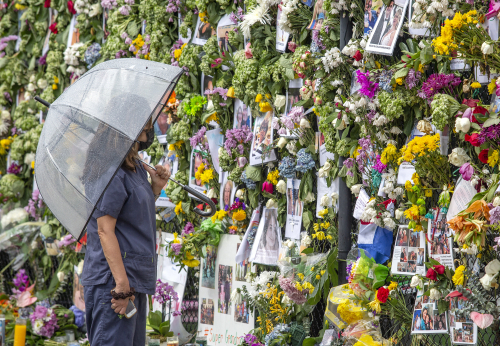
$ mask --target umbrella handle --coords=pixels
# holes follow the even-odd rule
[[[42,99],[38,96],[35,96],[34,99],[48,108],[50,108],[50,105],[52,105],[48,102]]]
[[[214,215],[216,211],[216,206],[214,202],[209,198],[205,195],[194,189],[188,186],[182,184],[171,178],[168,179],[172,181],[181,187],[187,192],[193,195],[199,199],[206,203],[210,206],[210,211],[205,211],[205,212],[197,208],[194,208],[194,212],[203,217],[210,217]],[[140,159],[141,162],[145,164],[152,169],[156,171],[155,167]]]

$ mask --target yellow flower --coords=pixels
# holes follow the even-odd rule
[[[380,160],[383,164],[387,165],[388,163],[389,162],[395,160],[397,156],[397,148],[392,144],[388,144],[386,148],[383,151]]]
[[[3,149],[8,149],[10,148],[10,144],[13,142],[12,137],[8,137],[10,138],[0,140],[0,144]]]
[[[227,215],[227,212],[224,210],[219,210],[211,217],[212,221],[214,224],[216,220],[222,221]]]
[[[354,150],[353,154],[353,158],[358,158],[356,157],[360,154],[359,151],[360,150],[362,149],[361,146],[359,146]]]
[[[319,240],[324,240],[326,237],[324,233],[325,232],[320,231],[322,232],[317,232],[311,236],[314,238],[317,238]]]
[[[389,290],[391,291],[397,288],[398,287],[398,283],[393,281],[391,281],[391,283],[388,287]]]
[[[488,85],[488,90],[489,94],[493,94],[491,93],[495,92],[496,88],[496,79],[492,79],[490,83]]]
[[[419,207],[416,205],[411,205],[413,206],[404,211],[404,215],[407,219],[412,220],[417,220],[419,217]]]
[[[180,243],[180,240],[178,238],[178,234],[176,231],[174,234],[174,238],[173,243]]]
[[[215,112],[207,118],[205,122],[208,123],[210,123],[212,121],[218,122],[217,113],[218,112]]]
[[[273,110],[272,107],[269,102],[259,102],[260,112],[265,113],[269,112]]]
[[[52,87],[53,90],[57,90],[58,88],[57,84],[53,84]]]
[[[304,278],[304,274],[302,273],[298,273],[297,275],[302,281]]]
[[[320,226],[319,225],[318,223],[314,223],[313,225],[313,229],[314,231],[318,231]]]
[[[328,229],[330,227],[330,223],[328,222],[323,222],[325,223],[321,223],[320,226],[324,229]]]
[[[204,185],[214,178],[213,171],[213,169],[207,169],[209,170],[205,170],[201,175],[201,180]]]
[[[432,197],[432,190],[430,189],[425,189],[424,191],[425,197]]]
[[[183,209],[182,208],[182,201],[180,201],[176,206],[174,212],[175,210],[176,215],[179,215],[180,213],[184,213]]]
[[[332,240],[334,238],[330,235],[328,235],[325,237],[329,240]]]
[[[410,181],[408,179],[405,184],[405,188],[407,191],[411,191],[412,189],[412,185]]]
[[[197,267],[200,263],[200,261],[195,259],[194,258],[194,257],[189,250],[185,255],[186,259],[181,261],[183,262],[182,263],[189,267]]]
[[[27,8],[27,6],[17,3],[16,2],[15,7],[16,9],[20,11],[21,11]]]
[[[375,63],[377,67],[378,70],[379,68],[380,70],[381,66],[380,62],[376,61],[375,62]]]
[[[302,285],[298,282],[296,282],[295,287],[297,290],[302,291],[303,289]]]
[[[412,181],[413,181],[415,185],[420,185],[419,175],[416,172],[412,174]]]
[[[310,282],[306,282],[302,284],[303,289],[308,289],[310,294],[314,291],[314,287]]]
[[[268,182],[269,180],[273,185],[277,185],[278,181],[279,174],[279,170],[277,169],[273,171],[268,173],[267,178]]]
[[[419,64],[418,69],[419,72],[424,73],[424,66],[421,64]]]
[[[197,180],[201,180],[201,178],[202,172],[200,172],[199,170],[195,172],[195,179]]]
[[[477,82],[473,82],[470,86],[472,86],[470,87],[474,89],[481,88],[481,84],[480,83],[476,81]]]
[[[243,210],[240,209],[235,212],[233,212],[232,217],[233,220],[239,221],[243,221],[246,217],[246,212]]]
[[[397,77],[396,82],[398,85],[402,85],[403,83],[403,78],[398,78]]]
[[[493,167],[498,163],[499,159],[499,154],[498,150],[494,150],[491,155],[488,156],[488,160],[487,162],[491,168],[492,167]]]
[[[234,88],[232,85],[228,90],[227,94],[226,95],[226,96],[231,98],[235,98],[235,93]]]
[[[374,300],[368,304],[370,308],[378,313],[382,312],[381,311],[381,307],[380,302],[376,297],[375,300]]]
[[[59,78],[56,76],[54,76],[53,79],[54,79],[54,83],[57,84],[59,83]]]
[[[360,340],[353,345],[356,346],[382,346],[382,343],[381,343],[372,339],[374,338],[369,334],[364,334],[357,340]]]
[[[174,58],[178,61],[182,53],[182,49],[176,49],[174,52]]]
[[[318,215],[321,217],[325,217],[328,213],[328,209],[326,208],[318,212]]]
[[[316,276],[317,281],[318,279],[319,281],[321,277],[318,273]]]
[[[256,99],[255,97],[255,102],[258,103],[260,103],[262,99],[262,95],[261,94],[257,94]]]
[[[322,275],[324,275],[325,271],[326,270],[321,270],[320,273]]]
[[[199,13],[200,20],[204,23],[208,23],[208,20],[206,19],[207,13],[206,11]]]
[[[35,167],[35,161],[32,161],[31,164],[31,168],[34,169]]]
[[[465,275],[464,277],[465,266],[461,265],[456,269],[455,273],[452,278],[453,283],[456,285],[463,285],[464,283]]]
[[[423,230],[423,228],[421,224],[417,224],[414,229],[415,232],[419,232]]]
[[[201,163],[200,166],[199,166],[197,171],[201,173],[205,168],[205,164],[203,163]]]

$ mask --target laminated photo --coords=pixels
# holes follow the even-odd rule
[[[323,23],[325,19],[325,11],[323,7],[323,4],[324,0],[316,0],[314,7],[312,18],[307,28],[309,30],[320,30],[322,27]]]
[[[172,178],[178,170],[178,160],[175,154],[168,156],[168,149],[164,154],[160,160],[158,164],[162,165],[166,169],[170,171]],[[168,184],[167,182],[161,191],[160,197],[156,200],[155,205],[158,207],[168,207],[172,208],[176,206],[167,195],[165,190]],[[151,159],[149,156],[149,160]]]
[[[227,206],[227,208],[231,207],[234,201],[234,197],[237,189],[237,185],[232,181],[228,179],[229,173],[227,172],[223,172],[223,183],[221,184],[220,195],[220,208],[221,210],[225,210]]]
[[[192,37],[192,33],[191,28],[188,28],[187,33],[187,37],[183,37],[180,33],[180,30],[179,33],[179,40],[181,40],[183,44],[184,43],[189,43]],[[180,27],[183,21],[183,20],[182,16],[180,12],[178,12],[178,27]]]
[[[154,131],[157,138],[160,144],[167,144],[166,138],[166,134],[168,130],[174,123],[178,121],[178,119],[172,112],[168,112],[165,107],[160,113],[157,118],[156,122],[154,124]]]
[[[426,37],[431,36],[431,27],[424,27],[424,23],[426,20],[428,15],[425,9],[422,9],[423,14],[418,16],[414,15],[414,10],[413,6],[416,1],[412,0],[408,7],[409,29],[409,34],[414,35]]]
[[[429,298],[429,296],[424,296],[424,291],[418,289],[412,320],[412,334],[444,334],[448,332],[448,328],[447,313],[445,312],[439,315],[436,301]]]
[[[149,164],[151,163],[151,156],[148,155],[146,151],[139,151],[138,154],[141,160],[142,160]]]
[[[208,90],[213,91],[214,88],[213,83],[213,77],[208,75],[205,75],[202,71],[201,80],[201,95],[203,96],[205,95],[205,91]],[[211,96],[209,95],[207,95],[207,100],[210,100]]]
[[[202,193],[208,189],[208,184],[202,184],[201,180],[196,178],[196,173],[203,162],[203,158],[205,158],[209,155],[198,145],[197,147],[193,149],[191,153],[190,164],[190,169],[189,186],[198,191]]]
[[[265,116],[259,117],[255,119],[254,133],[251,150],[250,157],[250,165],[258,165],[276,160],[276,155],[273,149],[273,130],[272,126],[273,118],[273,111],[268,111]]]
[[[201,285],[202,287],[214,289],[215,287],[215,280],[216,264],[215,266],[217,255],[217,247],[210,245],[206,245],[202,250],[204,257],[201,264]]]
[[[299,193],[300,180],[296,179],[287,179],[287,188],[286,192],[287,202],[287,213],[286,224],[285,237],[293,239],[300,239],[300,232],[302,224],[302,216],[304,203],[300,200]]]
[[[392,274],[409,275],[413,275],[417,274],[421,275],[425,275],[426,270],[425,265],[425,236],[424,232],[414,232],[404,225],[398,227],[396,235],[396,240],[394,244],[393,257],[393,265],[391,269]]]
[[[383,5],[383,0],[365,0],[364,17],[364,22],[363,35],[369,35],[375,26]]]
[[[450,330],[450,334],[451,340],[453,344],[464,345],[474,345],[477,343],[478,327],[470,318],[470,316],[466,314],[458,314],[465,307],[463,301],[457,298],[452,298],[450,301],[449,322]]]
[[[234,102],[234,116],[233,129],[240,129],[244,127],[242,126],[247,126],[250,130],[251,128],[252,117],[251,114],[251,109],[247,106],[239,99],[235,99]]]
[[[448,226],[445,214],[434,211],[434,219],[428,223],[428,232],[427,236],[428,240],[428,245],[429,257],[439,262],[443,265],[455,271],[453,256],[453,232]]]
[[[238,28],[238,25],[232,22],[229,15],[225,15],[219,20],[217,28],[217,41],[220,52],[224,52],[228,51],[235,52],[238,48],[233,46],[229,43],[229,32],[234,30]]]
[[[85,311],[84,291],[84,287],[81,283],[81,274],[82,273],[78,274],[78,266],[74,266],[73,285],[73,305],[77,307],[80,311]]]
[[[285,113],[288,114],[293,106],[295,104],[300,101],[301,101],[300,88],[302,87],[303,83],[303,79],[299,78],[291,80],[290,80],[288,88],[286,92],[286,104]]]
[[[335,211],[338,211],[339,205],[339,200],[338,198],[334,207],[332,201],[331,197],[332,193],[339,193],[340,185],[340,178],[338,177],[332,181],[332,182],[329,188],[328,186],[326,178],[322,177],[317,177],[317,190],[318,192],[316,200],[317,205],[316,208],[316,217],[323,219],[318,213],[325,208],[321,204],[321,198],[326,195],[329,197],[329,203],[328,208],[333,206],[334,208]]]
[[[409,0],[398,0],[394,1],[391,1],[388,6],[383,6],[374,29],[371,31],[365,51],[371,53],[392,56],[405,16],[407,6]]]
[[[262,217],[255,237],[254,244],[251,251],[249,261],[253,263],[258,263],[268,265],[276,265],[279,257],[279,253],[281,246],[281,233],[278,221],[278,212],[276,208],[264,208]]]
[[[276,50],[280,52],[285,52],[287,48],[287,44],[290,34],[282,29],[281,28],[278,24],[277,23],[276,31]],[[279,21],[279,19],[281,15],[281,10],[282,9],[278,8],[277,17],[276,23],[280,22]]]
[[[202,22],[198,16],[196,27],[195,30],[195,35],[193,38],[192,42],[195,44],[200,45],[204,45],[210,37],[216,35],[216,30],[214,30],[208,22],[206,23]]]
[[[204,324],[213,325],[214,323],[214,306],[213,299],[203,298],[202,297],[201,305],[200,318],[200,322]]]

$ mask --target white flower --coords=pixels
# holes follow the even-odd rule
[[[25,101],[27,101],[31,100],[31,93],[28,91],[26,91],[24,95],[25,99]]]
[[[277,147],[281,149],[288,143],[288,139],[284,138],[285,137],[280,137],[280,138],[277,144]]]
[[[331,195],[332,203],[332,205],[335,205],[339,197],[339,194],[337,192],[333,192]]]
[[[496,277],[498,274],[498,273],[494,275],[486,274],[479,280],[485,290],[489,291],[494,283],[496,283]]]
[[[414,288],[418,287],[423,288],[423,282],[419,275],[414,275],[411,280],[410,287]]]
[[[26,165],[31,166],[31,164],[34,160],[35,162],[35,154],[33,153],[29,153],[25,155],[24,162]]]
[[[470,160],[470,157],[469,157],[464,149],[459,147],[453,149],[451,154],[447,157],[449,157],[449,162],[458,167],[461,167],[462,165]]]
[[[330,204],[330,198],[326,193],[325,195],[321,197],[320,205],[324,207],[328,207]]]
[[[59,271],[57,274],[57,279],[58,277],[59,282],[63,282],[65,278],[65,273],[63,271]]]
[[[289,306],[293,304],[293,301],[289,298],[287,294],[285,293],[283,296],[281,303],[286,305]]]
[[[400,209],[396,209],[395,214],[396,219],[401,219],[404,215],[404,211]]]
[[[77,270],[78,275],[80,275],[82,273],[84,264],[84,260],[81,260],[78,265]]]
[[[303,118],[302,120],[301,118],[300,124],[300,128],[303,129],[311,128],[310,122],[307,119]]]
[[[442,296],[439,290],[435,288],[432,288],[430,291],[429,298],[433,300],[439,300],[441,297]]]
[[[240,293],[238,288],[235,288],[232,292],[230,298],[231,303],[233,303],[236,305],[240,305],[242,301],[242,297],[241,293]]]
[[[390,130],[389,132],[392,134],[398,135],[402,133],[401,129],[397,128],[399,127],[393,126]]]
[[[269,208],[278,208],[278,203],[273,199],[269,199],[266,204],[266,207]]]
[[[319,177],[321,178],[325,178],[329,175],[328,174],[324,169],[325,168],[320,168],[318,172]]]
[[[304,232],[302,233],[301,246],[305,246],[306,248],[312,243],[312,239],[311,238],[307,233],[308,232]]]
[[[484,55],[493,54],[494,48],[493,50],[493,45],[488,44],[486,41],[482,43],[481,50]]]
[[[498,207],[496,206],[500,206],[500,197],[498,196],[494,198],[493,201],[493,206]]]
[[[455,126],[455,130],[458,132],[463,131],[461,132],[467,133],[469,130],[471,126],[470,120],[467,118],[457,118],[456,121]]]
[[[216,198],[216,193],[214,188],[212,188],[208,191],[207,196],[209,198]]]
[[[500,272],[500,262],[498,259],[494,259],[487,264],[485,268],[485,273],[491,275],[493,275],[499,272]]]
[[[360,184],[356,184],[351,187],[351,192],[357,197],[359,195],[361,188],[364,185]]]
[[[238,189],[235,195],[236,198],[242,199],[244,194],[244,190],[242,189]]]
[[[467,254],[472,255],[476,255],[478,251],[477,245],[473,244],[472,245],[466,248],[467,249],[462,248],[460,251]]]
[[[282,95],[276,95],[275,101],[274,103],[275,107],[279,108],[285,105],[286,101],[286,97]]]
[[[392,218],[388,217],[383,219],[384,224],[384,228],[391,231],[396,227],[396,224]]]
[[[297,141],[296,140],[292,140],[294,141],[290,141],[286,146],[286,148],[292,155],[296,155],[297,154],[296,145]]]
[[[324,170],[328,172],[329,172],[332,167],[331,163],[327,160],[323,166]]]
[[[42,327],[44,327],[44,324],[43,319],[36,319],[34,325],[34,330],[35,334],[41,333],[40,332]]]
[[[91,5],[91,8],[88,15],[89,17],[93,17],[102,13],[102,8],[100,4],[100,2],[99,2],[96,4]]]
[[[293,240],[289,239],[290,240],[286,240],[284,243],[284,245],[290,249],[293,249],[291,248],[295,247],[295,242]]]
[[[309,203],[314,201],[315,199],[315,197],[313,193],[312,192],[308,192],[308,193],[304,200],[305,203]]]
[[[29,83],[26,88],[27,88],[28,91],[33,92],[36,88],[34,84],[33,83]]]
[[[286,192],[286,182],[284,180],[280,180],[276,186],[277,191],[282,194],[285,194]]]
[[[11,224],[18,223],[23,220],[28,218],[29,214],[27,212],[24,208],[15,208],[2,217],[0,221],[3,230],[5,231],[7,226]]]

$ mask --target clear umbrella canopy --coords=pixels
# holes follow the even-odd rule
[[[36,182],[44,201],[53,213],[69,232],[78,240],[81,236],[99,200],[150,117],[154,123],[161,112],[183,71],[183,69],[151,61],[136,59],[118,59],[99,64],[81,77],[58,98],[50,107],[37,149],[35,162]]]

